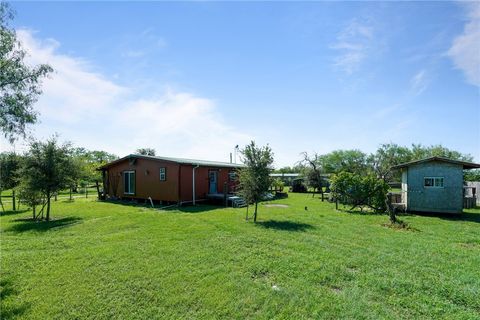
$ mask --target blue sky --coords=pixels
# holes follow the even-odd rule
[[[14,24],[30,56],[30,63],[49,62],[57,71],[44,84],[44,93],[37,104],[41,123],[32,128],[34,135],[40,138],[59,133],[61,138],[90,149],[102,149],[123,156],[140,147],[154,147],[159,155],[226,160],[236,144],[243,146],[252,139],[261,144],[269,143],[275,153],[276,166],[294,165],[302,151],[325,153],[337,149],[355,148],[371,153],[382,143],[393,142],[403,145],[414,143],[439,144],[471,154],[480,162],[480,3],[452,2],[313,2],[293,3],[278,2],[242,3],[199,2],[178,3],[134,2],[40,3],[14,2],[17,15]],[[20,141],[15,148],[23,148]]]

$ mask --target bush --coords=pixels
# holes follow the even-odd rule
[[[298,179],[296,179],[292,181],[292,188],[291,186],[292,192],[294,192],[303,193],[307,191],[307,189],[302,178]]]
[[[277,178],[272,181],[272,187],[274,191],[278,192],[282,192],[284,190],[285,184],[281,179]]]
[[[371,174],[365,176],[361,176],[358,174],[347,172],[342,172],[333,176],[331,180],[331,195],[341,203],[352,206],[351,210],[357,207],[363,208],[367,207],[372,209],[376,212],[384,212],[387,210],[386,205],[386,198],[389,187],[383,180],[377,178]]]

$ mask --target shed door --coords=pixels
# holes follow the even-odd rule
[[[217,184],[218,172],[216,171],[209,171],[209,193],[212,194],[216,194],[217,192]]]

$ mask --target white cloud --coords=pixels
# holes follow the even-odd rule
[[[70,140],[76,145],[92,149],[102,149],[122,156],[129,153],[140,147],[154,147],[159,155],[209,159],[213,160],[228,161],[230,153],[236,144],[245,145],[251,137],[228,125],[218,110],[215,101],[184,92],[179,92],[170,88],[160,90],[152,96],[146,96],[140,99],[134,96],[139,94],[135,89],[121,86],[94,71],[89,63],[81,59],[58,53],[60,44],[54,40],[43,41],[36,38],[33,32],[26,30],[19,30],[18,35],[29,55],[30,63],[49,63],[56,71],[51,77],[43,82],[43,92],[36,106],[40,113],[41,124],[34,126],[36,138],[45,138],[56,132],[61,133],[61,139]]]
[[[357,71],[361,64],[367,57],[372,48],[372,44],[374,32],[373,26],[358,22],[357,19],[353,19],[337,36],[337,41],[329,48],[339,51],[339,55],[335,58],[334,65],[342,70],[349,75]]]
[[[426,69],[423,69],[419,71],[411,78],[410,83],[410,90],[412,94],[416,96],[421,94],[421,93],[425,91],[428,86],[429,80]]]
[[[447,53],[452,59],[456,68],[462,70],[468,83],[478,86],[480,86],[480,2],[472,1],[474,2],[464,2],[463,5],[468,9],[467,21],[464,27],[463,33],[455,38],[452,45]]]
[[[123,94],[127,92],[126,88],[121,87],[106,79],[101,75],[92,71],[88,63],[81,59],[57,53],[60,44],[54,40],[41,41],[36,39],[33,32],[28,30],[18,30],[17,35],[23,46],[29,54],[28,61],[33,64],[46,63],[50,64],[55,70],[51,76],[43,82],[43,94],[35,107],[40,111],[43,119],[53,120],[65,123],[73,123],[82,118],[83,121],[106,115],[104,106],[111,105]]]

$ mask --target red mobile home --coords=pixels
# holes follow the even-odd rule
[[[150,198],[154,200],[168,202],[184,203],[213,198],[218,198],[220,194],[235,192],[235,171],[244,165],[222,162],[164,157],[137,155],[132,154],[109,163],[99,168],[103,174],[104,195],[111,198],[144,199]]]

